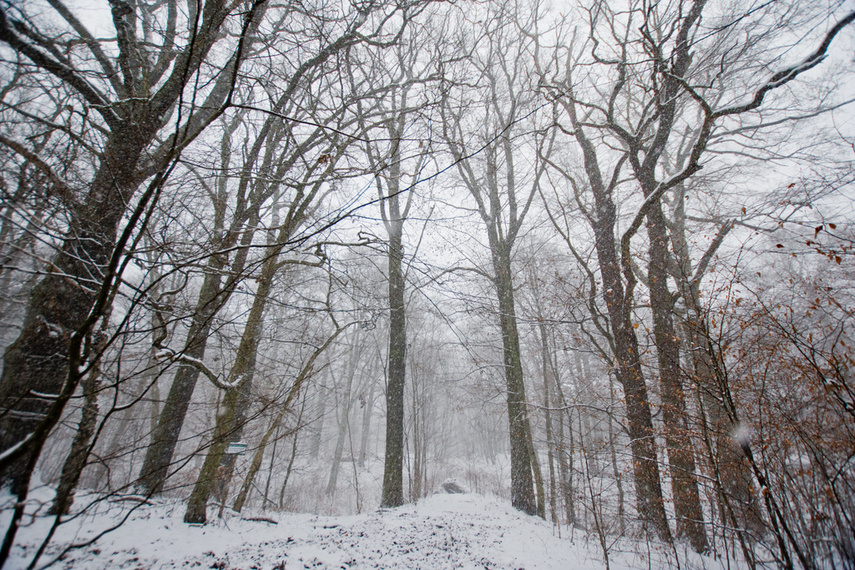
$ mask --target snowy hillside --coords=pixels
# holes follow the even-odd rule
[[[53,567],[91,570],[120,568],[139,569],[178,568],[253,569],[358,568],[444,569],[448,568],[593,570],[606,567],[596,543],[587,543],[582,532],[573,537],[538,518],[525,516],[498,499],[471,494],[439,494],[395,510],[382,510],[345,517],[327,517],[299,514],[264,514],[270,521],[227,518],[209,525],[192,527],[181,522],[182,505],[163,504],[136,509],[122,526],[90,546],[72,550]],[[83,543],[119,521],[124,513],[118,507],[61,527],[53,545],[41,561],[42,565],[56,558],[60,547],[74,542]],[[17,546],[8,568],[24,568],[29,563],[52,517],[47,517],[22,530],[20,543],[27,549]],[[616,553],[610,556],[611,569],[648,567],[649,561],[637,554]],[[653,567],[668,566],[666,555],[654,553]],[[717,567],[706,560],[705,568]]]

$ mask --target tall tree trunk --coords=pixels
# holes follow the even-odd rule
[[[689,429],[680,363],[679,338],[673,324],[674,297],[667,286],[669,258],[667,230],[661,204],[655,201],[648,212],[647,219],[650,258],[648,270],[648,279],[660,378],[666,443],[669,460],[674,504],[677,521],[676,530],[677,536],[687,538],[695,551],[701,553],[706,551],[708,545],[695,470],[694,450],[689,434]]]
[[[387,224],[389,234],[388,253],[388,290],[390,315],[389,328],[388,379],[386,393],[386,444],[383,485],[381,503],[382,507],[396,507],[403,504],[404,409],[404,393],[406,373],[406,346],[407,342],[405,308],[405,285],[402,267],[403,254],[402,235],[403,224],[397,204],[397,192],[390,200],[390,218]]]
[[[6,411],[0,418],[0,451],[6,451],[32,434],[45,418],[53,401],[49,395],[60,394],[68,376],[68,344],[72,334],[81,326],[92,308],[116,239],[119,226],[137,185],[136,166],[145,147],[154,135],[153,126],[131,123],[117,131],[108,139],[85,203],[73,212],[69,230],[60,249],[52,261],[48,274],[32,290],[19,337],[5,350],[0,388],[0,407]],[[30,452],[24,452],[0,476],[0,483],[11,483],[14,493],[18,493],[26,465],[33,459]]]
[[[614,342],[616,377],[623,387],[625,399],[636,490],[636,499],[641,520],[666,542],[671,542],[671,534],[665,513],[649,398],[641,366],[638,342],[632,322],[632,297],[626,294],[621,279],[614,238],[614,205],[609,198],[601,211],[600,218],[601,225],[595,229],[596,241],[605,298]],[[603,213],[611,213],[608,218]]]
[[[527,404],[518,333],[511,270],[510,252],[506,250],[506,244],[491,243],[496,286],[499,305],[500,330],[502,336],[503,356],[507,393],[507,405],[509,424],[511,475],[511,501],[513,507],[530,515],[537,515],[537,508],[532,471],[532,459],[528,437]]]
[[[229,389],[223,401],[222,412],[217,417],[212,442],[190,497],[184,519],[188,523],[206,523],[206,507],[214,484],[218,482],[227,488],[234,465],[234,457],[227,458],[224,463],[224,453],[229,441],[235,441],[240,438],[246,419],[246,413],[251,401],[251,393],[259,343],[263,326],[264,314],[274,278],[278,267],[278,256],[281,246],[273,245],[266,253],[265,261],[258,281],[258,285],[229,377],[229,381],[234,387]]]
[[[550,379],[551,359],[549,352],[548,340],[545,323],[541,320],[538,327],[541,339],[541,350],[543,385],[546,435],[547,455],[549,474],[549,491],[550,517],[553,524],[557,524],[558,520],[557,509],[555,475],[555,461],[554,452],[556,444],[554,439],[551,404],[550,392],[552,383]]]
[[[563,407],[558,414],[557,422],[558,428],[557,439],[557,457],[561,496],[565,512],[565,521],[568,526],[576,525],[576,515],[573,484],[573,459],[574,447],[572,421],[567,409]],[[569,432],[569,449],[565,433],[565,425]]]
[[[613,342],[615,374],[624,391],[636,490],[638,513],[645,526],[651,529],[665,542],[672,542],[672,537],[665,512],[651,411],[632,315],[634,299],[635,278],[631,270],[629,243],[630,235],[625,235],[619,251],[616,240],[616,208],[611,194],[618,178],[616,172],[609,186],[604,183],[595,148],[577,121],[575,103],[569,103],[567,109],[576,130],[575,135],[582,151],[586,173],[595,202],[595,211],[590,213],[589,222],[594,232],[595,244],[602,280],[603,297],[606,305]],[[625,287],[621,277],[622,271],[627,281]]]

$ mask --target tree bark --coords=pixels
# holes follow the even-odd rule
[[[278,254],[283,246],[276,244],[268,248],[253,301],[229,377],[229,383],[235,385],[227,393],[223,401],[222,412],[217,418],[212,442],[190,497],[184,519],[188,523],[206,523],[206,506],[213,486],[218,479],[220,484],[227,488],[234,465],[234,457],[228,458],[224,463],[224,452],[229,442],[239,439],[246,421],[246,412],[251,402],[251,392],[255,369],[257,353],[262,330],[265,310],[278,264]]]
[[[668,289],[668,264],[670,259],[666,224],[660,202],[655,202],[647,214],[647,224],[650,257],[648,271],[648,280],[661,386],[662,407],[667,450],[669,459],[674,505],[677,522],[676,529],[677,536],[687,538],[695,551],[701,553],[707,551],[708,545],[696,475],[693,445],[690,436],[680,362],[679,338],[673,324],[674,297]]]
[[[402,267],[403,252],[402,237],[403,222],[397,204],[397,193],[389,200],[390,218],[387,224],[389,231],[388,256],[388,290],[390,315],[389,330],[388,377],[386,393],[386,446],[381,507],[396,507],[404,504],[403,487],[404,419],[404,393],[406,374],[406,360],[407,340],[405,310],[405,285]]]
[[[513,507],[530,515],[534,515],[538,513],[532,471],[532,458],[528,441],[528,431],[527,404],[518,333],[511,273],[511,262],[507,244],[491,240],[496,289],[499,303],[499,316],[502,339],[508,410],[511,460],[511,499]]]
[[[603,291],[614,341],[615,361],[615,374],[624,391],[636,489],[636,498],[640,517],[664,541],[671,542],[671,534],[665,513],[649,398],[642,370],[637,337],[632,322],[632,295],[626,293],[620,277],[620,267],[614,235],[615,219],[615,207],[610,197],[603,192],[595,192],[598,212],[598,222],[595,228],[595,242],[603,283]]]
[[[195,387],[200,373],[199,369],[188,364],[179,364],[166,399],[158,417],[157,425],[146,453],[136,486],[139,494],[149,496],[161,493],[169,472],[172,460]],[[213,317],[220,303],[217,297],[222,293],[220,272],[210,271],[205,277],[199,294],[199,298],[188,333],[188,337],[182,354],[197,360],[204,360]]]
[[[138,170],[144,151],[153,141],[187,82],[201,65],[211,48],[220,38],[219,29],[229,12],[221,1],[206,2],[193,47],[177,52],[172,73],[154,95],[145,92],[138,78],[141,69],[126,68],[124,91],[116,101],[110,101],[80,77],[80,72],[55,59],[51,50],[33,43],[10,24],[5,13],[0,14],[0,39],[75,90],[101,114],[109,131],[87,194],[81,205],[70,209],[69,228],[45,278],[35,286],[30,296],[20,336],[6,349],[0,387],[0,406],[8,411],[0,420],[0,449],[7,450],[33,433],[46,417],[52,402],[33,393],[58,394],[69,377],[68,364],[69,341],[72,335],[87,319],[102,285],[105,269],[114,249],[119,227],[141,181]],[[0,476],[2,483],[11,483],[14,491],[19,492],[27,465],[41,446],[35,443],[26,447]],[[117,2],[112,5],[117,29],[121,27],[120,49],[126,57],[139,48],[133,31],[124,30],[126,4]],[[208,115],[216,113],[221,99],[208,108]]]

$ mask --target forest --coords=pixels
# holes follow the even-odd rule
[[[132,508],[167,500],[180,502],[185,524],[212,523],[226,511],[346,514],[401,507],[449,487],[506,499],[518,511],[585,534],[605,554],[621,538],[714,556],[746,568],[855,568],[855,248],[855,11],[843,0],[792,2],[706,0],[0,0],[0,485],[0,509],[6,515],[0,566],[9,558],[20,530],[37,518],[52,521],[33,568],[56,530],[109,501]]]

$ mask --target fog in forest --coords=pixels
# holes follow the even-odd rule
[[[98,527],[93,516],[110,511],[116,536],[132,512],[178,512],[176,524],[220,528],[230,520],[264,520],[296,513],[333,517],[379,513],[458,512],[435,494],[473,495],[459,516],[540,517],[566,540],[584,540],[606,567],[617,552],[663,551],[663,567],[855,568],[855,381],[853,370],[855,143],[854,14],[846,3],[725,2],[720,0],[533,2],[178,0],[0,2],[0,468],[3,567],[41,567],[85,546],[74,536]],[[376,568],[417,564],[379,557]]]

